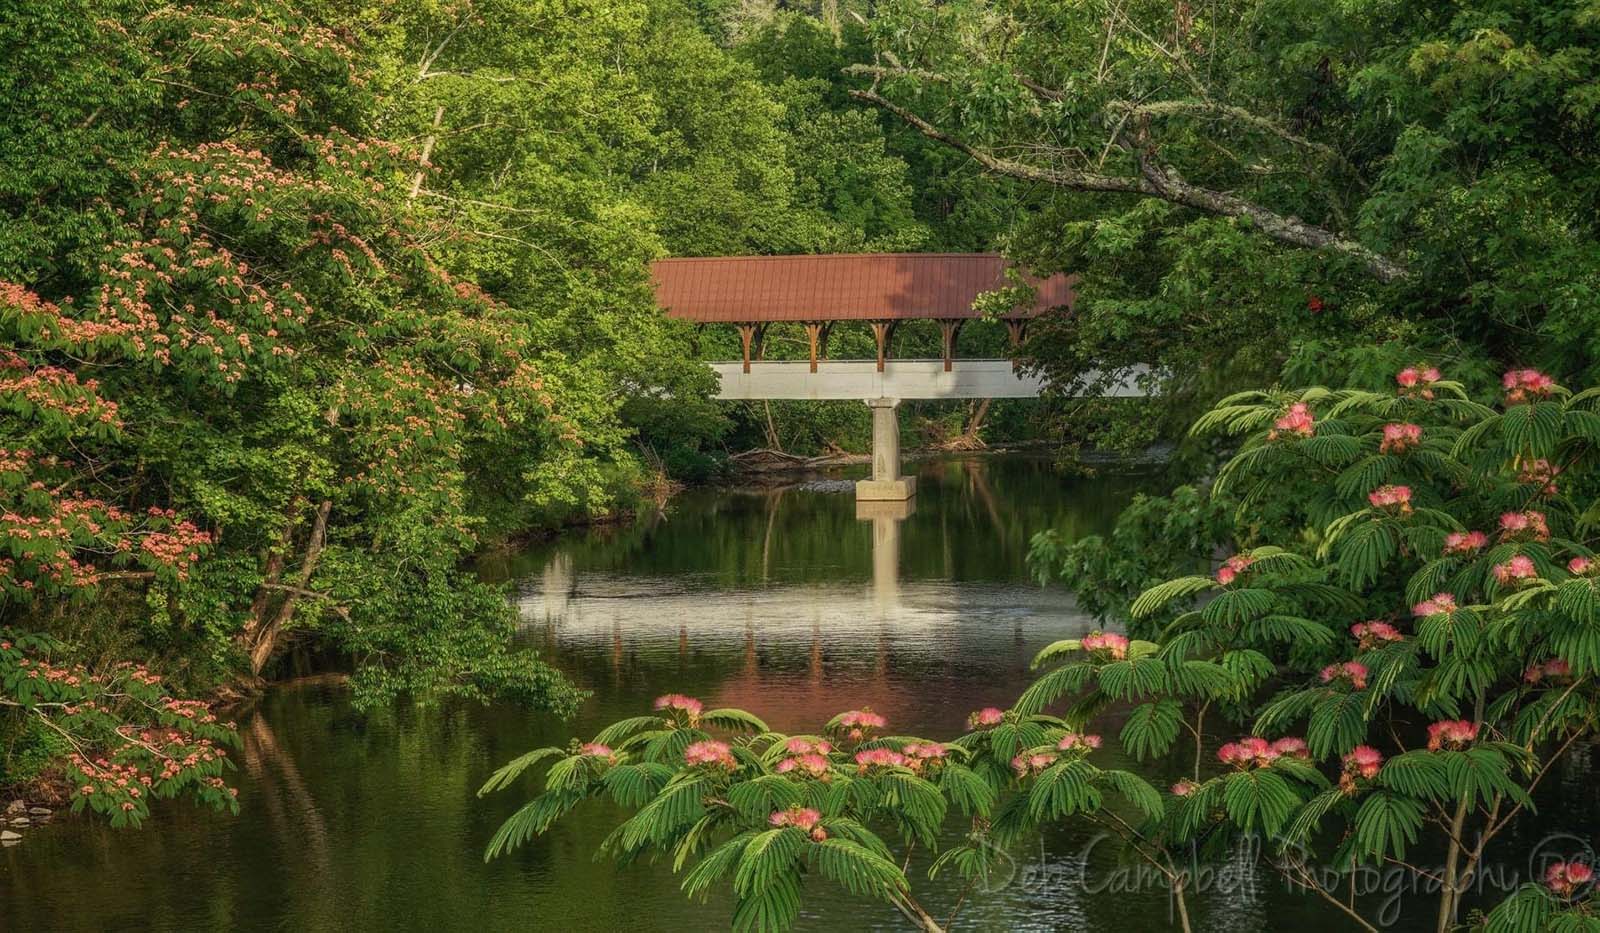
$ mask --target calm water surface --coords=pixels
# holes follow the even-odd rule
[[[484,865],[482,846],[524,798],[509,791],[481,801],[474,791],[494,768],[519,753],[647,710],[653,697],[672,690],[755,711],[777,729],[813,731],[839,710],[870,704],[903,733],[950,736],[978,706],[1007,705],[1028,682],[1027,662],[1041,646],[1091,627],[1063,593],[1030,585],[1022,563],[1029,534],[1049,526],[1080,535],[1103,530],[1143,482],[1135,477],[1075,478],[1056,473],[1043,459],[997,458],[923,463],[915,509],[859,515],[848,484],[836,481],[771,492],[695,491],[636,526],[580,532],[491,563],[485,573],[510,582],[529,642],[593,694],[572,724],[510,707],[459,705],[358,715],[337,686],[277,689],[240,720],[247,741],[239,776],[243,811],[236,819],[169,804],[144,831],[116,833],[85,821],[63,820],[0,852],[0,930],[81,931],[126,930],[412,930],[689,931],[727,929],[729,905],[687,903],[667,865],[617,867],[592,855],[622,814],[596,802],[513,856]],[[1156,884],[1137,885],[1117,845],[1084,827],[1063,827],[1017,851],[1003,884],[967,895],[957,930],[1144,930],[1168,928],[1169,904]],[[1344,929],[1310,898],[1292,896],[1242,858],[1194,904],[1199,930]],[[813,885],[802,929],[899,930],[907,927],[893,910]],[[1565,818],[1595,825],[1587,768],[1563,775]],[[911,875],[920,899],[941,916],[955,904],[954,884],[926,880],[926,858],[916,857]],[[1400,914],[1394,929],[1423,929],[1426,904]],[[1159,765],[1140,769],[1162,783],[1175,777]],[[1107,749],[1105,765],[1132,767]]]

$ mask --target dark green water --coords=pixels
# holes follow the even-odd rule
[[[357,715],[336,686],[278,689],[241,720],[247,744],[239,776],[243,812],[233,819],[170,804],[144,830],[115,832],[85,821],[63,820],[0,852],[0,931],[159,930],[695,931],[727,928],[727,903],[689,904],[667,865],[614,866],[591,857],[620,814],[597,803],[512,857],[485,866],[479,856],[495,828],[524,798],[513,792],[480,801],[474,791],[495,767],[517,754],[646,710],[653,697],[670,690],[756,711],[777,729],[813,729],[839,710],[868,705],[888,716],[896,732],[953,735],[973,708],[1008,704],[1028,682],[1027,661],[1045,643],[1085,631],[1090,624],[1062,593],[1030,585],[1022,563],[1030,533],[1049,526],[1080,534],[1103,530],[1141,483],[1137,478],[1068,479],[1034,458],[925,462],[914,515],[861,521],[846,484],[763,493],[694,491],[638,526],[581,532],[490,564],[485,573],[512,582],[529,641],[593,694],[576,723],[559,723],[507,706],[455,706]],[[957,930],[1139,930],[1168,929],[1169,905],[1159,886],[1131,876],[1115,842],[1068,825],[1018,851],[1004,884],[968,896]],[[1311,897],[1293,896],[1241,854],[1230,874],[1211,878],[1192,908],[1203,931],[1347,928]],[[817,885],[807,900],[804,930],[904,930],[898,913]],[[1562,775],[1556,825],[1597,825],[1587,764]],[[953,905],[954,885],[928,881],[921,857],[912,866],[917,895],[941,916]],[[1423,929],[1429,897],[1406,897],[1394,929]],[[1157,767],[1145,769],[1155,781],[1172,779]],[[1106,764],[1126,766],[1108,746]],[[1099,731],[1115,734],[1114,715]]]

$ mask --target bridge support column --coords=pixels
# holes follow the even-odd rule
[[[900,399],[876,398],[865,401],[872,411],[873,436],[872,479],[859,481],[856,485],[857,501],[906,500],[915,495],[915,477],[900,476],[899,429],[896,411]]]

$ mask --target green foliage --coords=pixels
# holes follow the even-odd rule
[[[1236,388],[1286,377],[1300,384],[1336,380],[1354,386],[1404,365],[1395,355],[1423,350],[1464,374],[1485,364],[1540,365],[1581,383],[1600,379],[1592,310],[1600,282],[1595,137],[1600,110],[1600,59],[1594,55],[1597,23],[1589,0],[1335,5],[1311,0],[1245,0],[1177,11],[1163,4],[1038,4],[1009,0],[956,5],[903,0],[878,6],[870,23],[874,55],[856,58],[890,120],[922,121],[955,159],[1029,185],[1033,201],[1006,243],[1010,252],[1043,270],[1081,273],[1083,297],[1071,315],[1048,316],[1031,331],[1027,352],[1061,386],[1091,372],[1149,363],[1159,367],[1165,405],[1112,416],[1124,430],[1143,419],[1168,436],[1199,407]]]

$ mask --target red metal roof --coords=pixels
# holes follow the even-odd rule
[[[999,254],[869,253],[865,254],[682,258],[659,260],[651,265],[657,300],[671,317],[699,322],[741,322],[974,318],[972,302],[979,294],[1011,284],[1005,275],[1009,263]],[[1049,308],[1074,305],[1076,276],[1057,274],[1043,281],[1028,275],[1024,279],[1037,289],[1037,300],[1032,308],[1019,308],[1007,317],[1032,317]]]

